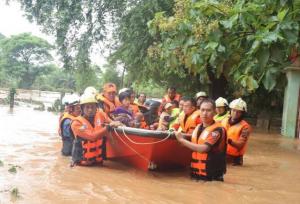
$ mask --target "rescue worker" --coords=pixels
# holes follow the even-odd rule
[[[193,132],[191,141],[185,139],[180,131],[175,133],[175,134],[178,141],[183,145],[188,148],[192,150],[191,173],[192,179],[208,181],[224,181],[223,176],[226,172],[226,130],[222,127],[221,123],[216,122],[212,119],[215,113],[215,105],[214,101],[208,99],[204,99],[200,107],[200,112],[202,123],[198,125]]]
[[[245,114],[247,111],[247,103],[240,98],[232,101],[229,105],[229,106],[231,110],[230,116],[229,118],[225,118],[222,122],[222,124],[225,128],[227,132],[228,142],[227,140],[228,145],[227,150],[227,160],[228,162],[233,164],[234,165],[243,165],[243,157],[245,153],[249,136],[251,131],[251,127],[244,119]]]
[[[159,109],[159,115],[162,112],[163,108],[166,103],[170,103],[175,100],[179,103],[180,99],[181,99],[181,95],[176,92],[176,88],[174,87],[169,87],[167,90],[167,94],[163,97],[160,108]]]
[[[174,87],[170,87],[167,89],[167,93],[162,100],[162,104],[170,103],[175,100],[179,103],[181,97],[180,94],[176,93],[176,88]]]
[[[117,107],[121,105],[116,95],[117,91],[117,88],[115,84],[111,83],[105,83],[103,87],[103,93],[99,94],[97,94],[96,98],[98,101],[98,106],[109,116],[115,109]]]
[[[61,136],[62,140],[62,147],[61,152],[63,156],[71,156],[74,138],[74,135],[71,129],[71,124],[74,119],[78,116],[80,115],[81,111],[79,101],[79,96],[75,94],[71,94],[73,95],[64,98],[64,101],[67,112],[63,112],[65,113],[60,117],[59,126],[59,135]]]
[[[196,127],[197,125],[201,123],[200,115],[200,111],[196,109],[196,101],[192,98],[185,98],[183,106],[183,110],[184,114],[180,114],[179,117],[179,122],[180,126],[178,130],[184,133],[188,133],[191,134]]]
[[[87,166],[97,164],[102,164],[103,160],[105,157],[105,143],[104,136],[111,127],[116,127],[122,125],[122,124],[116,121],[112,121],[102,110],[97,110],[97,101],[94,94],[83,94],[80,98],[80,103],[82,111],[82,115],[73,120],[71,127],[74,134],[75,138],[73,145],[72,158],[72,165],[80,165]]]
[[[195,98],[197,103],[197,107],[199,110],[200,106],[200,105],[203,100],[208,98],[207,94],[205,93],[207,92],[201,91],[199,92],[195,95]]]
[[[69,95],[65,95],[62,99],[61,102],[64,107],[62,108],[64,109],[63,113],[66,112],[68,112],[68,108],[67,103],[68,105],[68,99]]]
[[[228,101],[224,98],[220,97],[215,101],[216,105],[216,113],[218,113],[214,116],[214,120],[217,122],[218,122],[222,121],[224,118],[228,118],[230,115],[228,109]]]

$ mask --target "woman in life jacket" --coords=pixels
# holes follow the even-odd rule
[[[216,113],[218,113],[214,116],[214,120],[218,122],[222,121],[224,118],[228,118],[230,115],[228,109],[228,103],[226,99],[221,97],[220,97],[215,101],[216,105]]]
[[[247,111],[247,103],[240,98],[232,101],[229,105],[229,106],[231,110],[230,117],[223,120],[222,119],[222,124],[225,128],[227,132],[228,141],[227,154],[227,160],[228,162],[233,164],[234,165],[243,165],[243,157],[246,151],[248,141],[251,131],[251,127],[244,119],[244,117]]]
[[[65,112],[63,114],[60,118],[59,123],[59,135],[61,136],[62,142],[62,147],[61,152],[63,156],[71,156],[73,146],[74,136],[73,132],[71,129],[71,124],[74,119],[81,114],[81,110],[79,102],[79,96],[75,94],[72,94],[72,95],[64,97]]]
[[[94,94],[83,94],[80,98],[80,103],[82,111],[82,115],[74,119],[71,125],[72,130],[74,134],[75,138],[73,145],[72,158],[72,165],[80,165],[87,166],[97,164],[102,164],[103,160],[105,157],[105,135],[111,127],[116,127],[122,125],[121,123],[116,121],[112,121],[102,110],[97,110],[97,101]]]
[[[192,150],[191,175],[192,179],[208,181],[224,181],[223,177],[226,172],[226,132],[220,123],[214,121],[213,117],[215,113],[215,105],[214,101],[208,99],[204,99],[200,106],[200,115],[202,122],[196,128],[193,132],[191,141],[184,138],[181,132],[176,132],[175,134],[178,141],[179,142],[186,147]]]

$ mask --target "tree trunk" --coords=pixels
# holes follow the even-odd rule
[[[211,98],[215,100],[219,97],[225,97],[226,99],[226,91],[228,86],[228,82],[226,78],[223,73],[221,74],[219,78],[216,78],[215,74],[212,72],[210,68],[207,68],[207,72],[209,79],[211,82],[210,88]]]

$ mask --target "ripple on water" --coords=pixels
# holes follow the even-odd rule
[[[80,167],[70,168],[70,158],[60,156],[60,144],[59,137],[56,133],[58,116],[51,113],[33,111],[29,108],[16,108],[13,113],[8,113],[6,108],[0,107],[0,123],[3,134],[0,135],[0,158],[5,164],[0,170],[0,203],[10,203],[9,193],[2,193],[1,190],[16,187],[20,190],[22,198],[20,203],[128,203],[231,203],[299,203],[300,193],[300,160],[299,141],[283,138],[277,135],[255,133],[251,136],[244,167],[237,167],[229,166],[226,174],[224,183],[216,182],[193,182],[188,177],[188,171],[152,172],[143,172],[122,164],[106,161],[104,167]],[[8,171],[9,164],[21,165],[23,169],[11,175]]]

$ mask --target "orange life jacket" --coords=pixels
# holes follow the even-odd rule
[[[72,155],[72,161],[81,165],[91,165],[95,163],[102,163],[103,159],[104,157],[105,159],[105,145],[104,138],[98,139],[95,141],[90,141],[79,136],[75,135],[75,140]],[[82,124],[81,128],[86,128],[92,130],[98,130],[104,128],[103,125],[106,121],[106,115],[105,113],[101,111],[97,111],[97,112],[94,118],[94,128],[91,124],[91,123],[82,116],[77,117],[74,121],[77,121]]]
[[[101,94],[98,94],[97,96],[97,100],[101,102],[102,102],[103,106],[102,108],[105,113],[109,115],[112,112],[117,108],[115,107],[121,106],[121,104],[116,96],[114,102],[112,102],[110,101]]]
[[[133,103],[134,104],[130,104],[130,108],[132,111],[133,115],[136,115],[136,113],[140,112],[139,107],[137,104]]]
[[[180,94],[176,94],[173,100],[172,101],[168,95],[165,95],[163,99],[162,100],[162,104],[174,101],[175,100],[179,102],[181,98],[181,95]]]
[[[183,133],[187,133],[191,134],[196,127],[199,123],[200,121],[201,123],[200,116],[200,112],[199,110],[195,110],[185,121],[185,114],[180,114],[179,117],[180,126],[181,130]]]
[[[191,170],[192,175],[208,177],[218,176],[222,176],[226,171],[226,132],[222,125],[216,122],[212,125],[205,128],[202,132],[199,130],[200,126],[199,124],[197,129],[193,132],[191,142],[195,144],[205,144],[208,137],[213,137],[212,132],[216,130],[216,129],[220,129],[222,134],[216,143],[211,147],[210,151],[205,153],[193,152],[192,155]]]
[[[66,119],[70,119],[72,122],[76,117],[66,112],[64,112],[59,118],[59,125],[58,132],[59,136],[62,136],[62,127],[63,123]]]
[[[229,118],[225,118],[227,119],[222,120],[222,124],[225,129],[226,129],[227,133],[227,137],[233,140],[234,141],[238,141],[240,136],[243,129],[247,129],[251,130],[251,127],[246,121],[242,120],[238,123],[231,126],[230,126],[229,122]],[[239,150],[231,145],[229,143],[227,149],[227,154],[233,156],[240,156],[244,155],[247,145],[247,141],[244,146]]]
[[[141,124],[140,128],[143,129],[149,129],[149,127],[145,121],[142,121]]]

